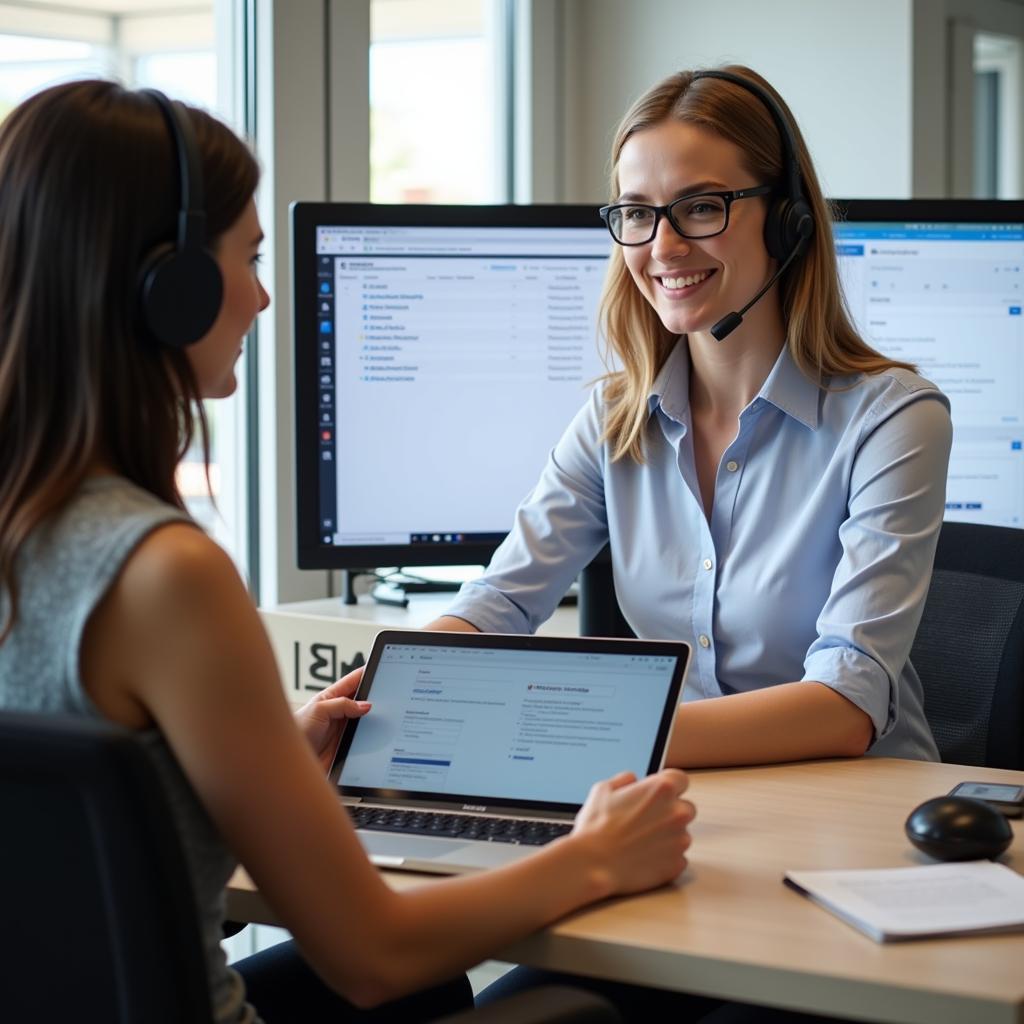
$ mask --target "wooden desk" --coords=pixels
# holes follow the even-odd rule
[[[903,821],[914,806],[966,779],[1024,782],[1024,773],[886,759],[867,758],[742,769],[707,770],[693,773],[691,793],[698,808],[689,868],[674,886],[637,897],[610,901],[572,916],[494,955],[508,961],[717,996],[878,1021],[962,1024],[1024,1024],[1024,934],[879,945],[781,884],[786,869],[894,867],[929,862],[910,846],[903,833]],[[241,872],[229,888],[229,917],[277,923]],[[1024,874],[1024,831],[1018,821],[1016,840],[1004,861]],[[422,878],[390,872],[388,880],[400,888],[423,883]]]

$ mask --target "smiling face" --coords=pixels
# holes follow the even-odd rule
[[[746,198],[733,202],[726,231],[712,238],[684,239],[662,216],[655,237],[644,245],[623,247],[624,260],[638,288],[658,314],[665,327],[674,334],[705,332],[726,314],[742,307],[767,280],[774,266],[762,239],[767,204],[763,198]],[[703,191],[728,191],[761,185],[743,165],[743,153],[736,145],[714,133],[690,124],[669,120],[633,134],[622,148],[617,170],[620,193],[618,200],[665,205],[680,197]],[[760,302],[751,312],[767,313],[773,306]]]
[[[219,237],[214,248],[214,255],[222,273],[224,290],[221,307],[216,320],[206,335],[186,350],[202,398],[221,398],[232,394],[237,386],[234,368],[242,349],[242,342],[252,325],[256,315],[269,306],[270,298],[259,280],[257,262],[259,247],[263,238],[254,200],[250,200],[239,219]]]

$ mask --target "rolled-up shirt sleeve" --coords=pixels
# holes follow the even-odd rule
[[[479,579],[466,583],[446,613],[463,619],[485,632],[510,633],[532,633],[549,618],[578,573],[606,543],[608,533],[603,476],[604,445],[600,441],[602,430],[601,386],[597,386],[550,454],[537,483],[516,511],[512,529]]]
[[[821,682],[843,695],[872,718],[876,742],[892,731],[899,715],[899,682],[923,611],[945,505],[945,487],[952,432],[947,399],[935,390],[923,390],[904,395],[866,421],[850,473],[849,514],[838,530],[841,553],[827,600],[817,620],[817,638],[807,650],[803,679]]]

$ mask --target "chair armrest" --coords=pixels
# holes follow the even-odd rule
[[[489,1005],[443,1018],[434,1024],[622,1024],[622,1017],[608,1001],[590,992],[565,986],[544,986],[527,992],[523,992]]]

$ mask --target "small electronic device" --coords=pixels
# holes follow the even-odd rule
[[[950,796],[967,797],[984,801],[1003,813],[1005,817],[1020,818],[1024,813],[1024,786],[1009,784],[981,782],[961,782],[950,792]]]
[[[927,855],[942,861],[964,861],[998,858],[1013,842],[1013,831],[1003,815],[987,802],[959,795],[949,795],[928,800],[913,810],[905,823],[905,832],[911,843]]]

